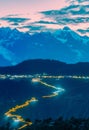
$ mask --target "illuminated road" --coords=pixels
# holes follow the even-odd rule
[[[57,87],[53,85],[49,84],[48,83],[43,81],[43,79],[58,79],[56,80],[61,79],[66,79],[64,78],[68,79],[66,78],[73,79],[83,79],[81,80],[89,79],[89,76],[75,76],[77,75],[71,76],[52,76],[44,75],[40,75],[36,74],[38,75],[0,75],[0,79],[3,80],[7,79],[11,80],[15,80],[18,79],[16,80],[23,79],[28,79],[33,83],[38,83],[42,85],[43,86],[50,88],[54,90],[51,94],[47,95],[43,95],[41,98],[47,99],[48,98],[52,98],[58,96],[60,93],[65,92],[65,89],[61,88],[62,87]],[[10,117],[12,120],[17,121],[23,124],[20,128],[18,128],[19,130],[31,125],[32,125],[32,122],[29,122],[25,121],[25,119],[20,115],[14,114],[20,109],[22,109],[28,106],[33,102],[35,102],[39,101],[36,97],[32,97],[32,98],[28,100],[24,103],[20,105],[16,105],[16,106],[8,110],[5,114],[5,116]]]
[[[23,126],[18,129],[20,129],[24,128],[29,125],[29,126],[32,125],[32,122],[27,122],[19,115],[13,114],[11,113],[15,113],[18,109],[21,109],[29,105],[30,105],[31,102],[39,101],[37,99],[33,97],[34,98],[30,98],[32,99],[26,101],[25,103],[21,105],[17,105],[9,110],[9,111],[5,113],[5,116],[10,117],[15,121],[18,121],[24,123],[24,125]]]

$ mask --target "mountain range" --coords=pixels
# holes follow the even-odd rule
[[[42,32],[33,34],[25,33],[21,32],[16,29],[12,29],[8,27],[4,28],[3,26],[1,29],[0,27],[0,66],[5,66],[14,65],[19,63],[25,60],[32,59],[50,59],[57,60],[68,63],[84,62],[88,62],[89,60],[89,37],[87,36],[81,36],[72,30],[68,27],[64,27],[63,29],[59,29],[55,31],[51,32]]]

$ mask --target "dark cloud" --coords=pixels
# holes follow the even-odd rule
[[[59,15],[70,15],[68,14],[73,15],[87,15],[88,14],[89,16],[89,5],[81,5],[83,6],[79,5],[71,5],[69,6],[64,8],[60,10],[53,10],[42,12],[40,12],[47,16],[48,14],[48,16]]]
[[[44,17],[48,17],[53,19],[59,24],[67,25],[68,24],[73,24],[82,23],[89,22],[89,5],[81,5],[77,4],[79,5],[70,5],[67,7],[63,8],[60,10],[53,10],[42,12],[40,12],[46,16]]]
[[[79,6],[79,10],[72,10],[70,11],[72,15],[89,15],[89,5],[82,5],[84,6]]]
[[[55,19],[60,22],[57,23],[65,25],[70,24],[75,24],[73,25],[80,23],[84,23],[89,22],[89,17],[86,18],[82,17],[76,17],[76,20],[75,18],[71,18],[67,17],[69,18],[62,18],[60,21],[60,18],[57,18]]]
[[[66,1],[71,3],[78,2],[78,3],[89,2],[89,0],[66,0]]]
[[[46,24],[59,24],[56,22],[52,22],[40,20],[40,21],[35,22],[35,23]]]
[[[13,17],[3,17],[1,18],[0,19],[1,20],[7,21],[11,23],[16,23],[14,24],[18,23],[22,23],[27,21],[31,19],[25,18]]]
[[[10,15],[6,15],[6,17],[17,17],[21,15],[22,14],[8,14]]]
[[[63,8],[60,10],[53,10],[40,12],[43,14],[47,16],[48,14],[48,16],[59,15],[64,15],[70,13],[71,10],[76,10],[76,8],[79,8],[79,5],[70,5],[70,6]]]
[[[32,25],[27,25],[29,26],[24,26],[21,28],[27,28],[34,31],[43,29],[44,27],[45,29],[45,26],[41,26],[37,25],[38,26],[34,25],[30,26]]]
[[[18,23],[13,23],[15,22],[11,23],[10,25],[14,26],[18,26],[20,24]]]
[[[78,29],[77,31],[81,33],[82,34],[89,33],[89,28],[85,29],[86,30],[82,29]]]

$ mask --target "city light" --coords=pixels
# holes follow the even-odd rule
[[[57,80],[58,78],[58,80],[61,79],[76,79],[87,80],[85,79],[89,80],[89,76],[82,76],[72,75],[72,76],[70,75],[66,76],[68,75],[63,76],[59,75],[60,76],[46,75],[41,75],[38,74],[34,75],[0,75],[0,79],[3,80],[7,79],[11,80],[24,79],[22,78],[30,80],[33,83],[38,83],[42,86],[48,87],[49,88],[53,90],[53,92],[52,92],[47,95],[43,95],[41,98],[45,99],[46,97],[46,99],[55,97],[59,95],[64,92],[65,92],[65,89],[60,86],[59,88],[57,84],[57,86],[53,84],[47,83],[47,80],[46,81],[45,83],[45,79],[51,79]],[[20,115],[14,114],[18,111],[16,110],[22,109],[30,105],[30,103],[36,102],[40,100],[36,99],[36,97],[32,97],[30,100],[26,100],[26,102],[24,102],[24,103],[20,105],[16,105],[16,106],[8,110],[5,114],[5,116],[7,119],[10,118],[14,121],[14,124],[22,123],[23,125],[19,128],[17,129],[19,130],[23,129],[29,125],[29,126],[33,124],[32,123],[31,121],[29,122],[25,121],[25,119]]]
[[[33,78],[32,81],[33,83],[38,82],[41,80],[38,78]]]

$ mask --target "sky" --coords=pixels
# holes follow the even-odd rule
[[[88,35],[89,37],[89,0],[59,0],[40,0],[14,0],[16,1],[8,0],[2,0],[4,1],[0,1],[0,24],[1,28],[3,25],[4,27],[8,26],[12,28],[16,28],[21,31],[26,32],[33,33],[41,31],[52,31],[57,29],[62,28],[65,26],[68,26],[75,31],[82,35]]]
[[[4,1],[0,1],[0,10],[1,14],[0,15],[9,14],[13,14],[11,13],[16,14],[20,14],[21,12],[21,14],[25,13],[36,12],[44,10],[54,9],[58,9],[64,6],[65,5],[65,1],[63,0],[61,1],[63,2],[59,2],[59,0],[54,0],[56,1],[52,0],[40,0],[42,1],[36,0],[14,0],[16,1],[8,0],[2,0]]]
[[[14,28],[18,29],[20,31],[24,32],[28,32],[29,34],[33,34],[39,32],[53,32],[53,34],[56,32],[58,32],[66,26],[70,28],[72,30],[76,32],[80,35],[85,36],[89,36],[89,0],[1,0],[0,3],[0,27],[9,27],[13,29]],[[11,62],[11,64],[15,64],[17,63],[16,59],[18,59],[14,52],[13,51],[8,49],[7,44],[5,48],[5,46],[3,46],[5,41],[9,46],[8,41],[9,40],[3,41],[6,39],[1,39],[0,42],[0,56],[3,56],[6,60]],[[85,48],[85,52],[83,51],[81,52],[75,49],[73,53],[75,53],[79,56],[77,57],[80,58],[80,56],[85,57],[87,57],[86,50]],[[8,32],[9,29],[7,28],[3,30],[7,32]],[[86,43],[87,39],[86,41],[83,43]],[[86,38],[88,37],[83,37]]]

